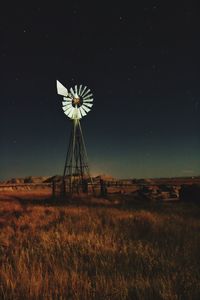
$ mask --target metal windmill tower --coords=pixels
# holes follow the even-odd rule
[[[69,91],[57,80],[57,93],[63,96],[62,107],[64,112],[72,121],[72,128],[66,158],[63,175],[63,191],[64,195],[67,193],[71,194],[75,193],[84,192],[88,192],[88,183],[92,183],[91,184],[93,190],[92,179],[89,170],[87,153],[80,122],[81,118],[87,115],[93,105],[93,96],[90,90],[85,86],[80,85],[80,86],[75,85],[74,89],[71,87]]]

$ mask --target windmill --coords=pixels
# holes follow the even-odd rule
[[[75,85],[74,89],[71,87],[69,91],[57,80],[57,93],[62,96],[63,96],[62,107],[65,115],[69,117],[72,121],[72,128],[66,158],[63,175],[63,191],[64,195],[67,193],[71,194],[76,193],[82,190],[82,192],[87,192],[88,188],[88,183],[90,182],[93,189],[92,180],[89,170],[87,153],[80,122],[81,118],[87,115],[93,105],[93,95],[90,90],[87,86],[80,85],[80,86]]]

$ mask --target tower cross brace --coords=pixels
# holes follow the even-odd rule
[[[63,177],[63,191],[65,195],[65,193],[74,194],[72,193],[87,192],[88,190],[88,183],[91,183],[93,189],[92,177],[91,179],[88,163],[88,159],[83,135],[81,125],[79,119],[74,119],[70,137],[69,142],[66,159],[64,168]]]

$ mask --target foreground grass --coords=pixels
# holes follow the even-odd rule
[[[103,206],[74,206],[26,205],[18,203],[18,201],[1,201],[0,222],[0,299],[130,299],[200,299],[200,215],[198,207],[180,204],[156,205],[135,205],[130,208]]]

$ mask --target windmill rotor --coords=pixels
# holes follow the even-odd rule
[[[57,92],[58,94],[63,96],[62,107],[63,110],[65,114],[66,115],[71,119],[80,119],[85,116],[87,115],[93,105],[93,94],[92,94],[90,89],[86,86],[80,85],[75,85],[75,88],[71,87],[68,91],[57,79]]]

